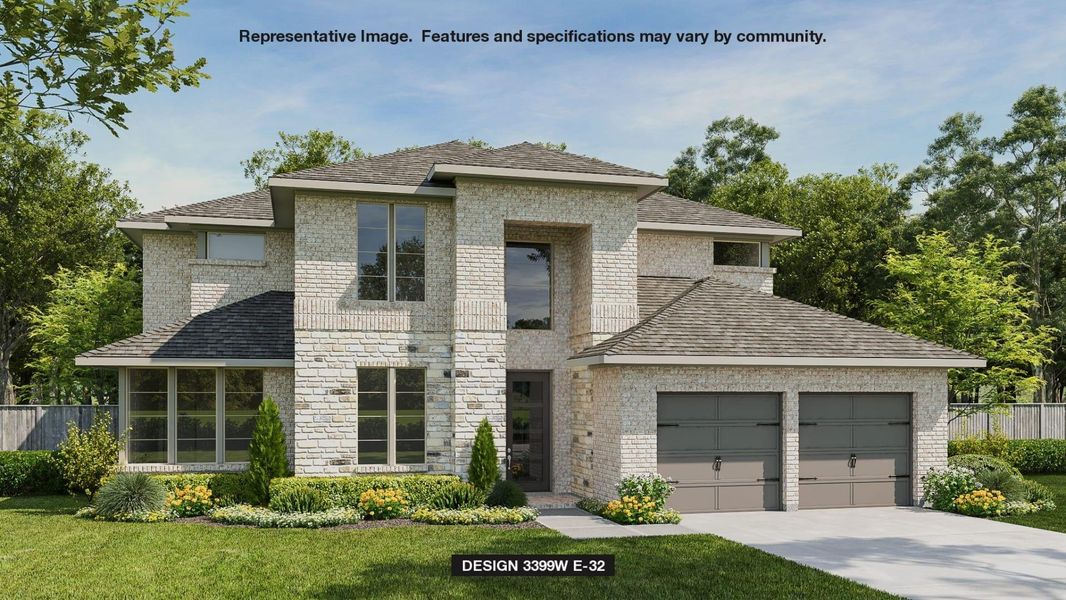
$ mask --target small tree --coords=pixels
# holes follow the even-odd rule
[[[471,461],[468,470],[468,481],[479,489],[489,491],[500,477],[497,454],[491,426],[486,418],[481,421],[477,430],[472,449]]]
[[[272,397],[268,397],[260,404],[249,446],[249,468],[247,473],[249,500],[259,504],[266,504],[269,498],[269,485],[273,478],[286,476],[288,471],[285,440],[278,408]]]
[[[88,430],[82,431],[74,421],[68,423],[67,438],[60,443],[52,459],[68,490],[73,494],[83,493],[91,498],[95,495],[105,480],[117,471],[119,453],[124,443],[125,436],[116,437],[111,430],[111,415],[103,411],[97,411]]]

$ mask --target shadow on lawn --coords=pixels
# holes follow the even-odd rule
[[[0,511],[14,511],[20,514],[38,516],[55,516],[74,513],[75,511],[88,503],[87,499],[69,496],[15,496],[0,499]]]

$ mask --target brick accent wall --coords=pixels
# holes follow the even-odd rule
[[[777,269],[766,267],[753,267],[721,266],[713,264],[713,239],[710,235],[697,233],[654,231],[643,230],[638,232],[638,268],[640,276],[662,276],[700,278],[709,276],[767,293],[773,293],[773,280]]]
[[[191,313],[195,315],[269,291],[293,291],[294,267],[293,231],[270,230],[265,232],[265,252],[263,261],[248,261],[205,259],[193,259],[189,267],[191,279]]]
[[[773,294],[774,276],[777,269],[769,267],[747,267],[714,265],[708,275],[718,279],[763,292]]]
[[[167,232],[145,231],[143,235],[143,290],[142,294],[143,312],[142,324],[145,331],[151,330],[189,316],[191,312],[191,262],[196,258],[196,238],[193,232]]]

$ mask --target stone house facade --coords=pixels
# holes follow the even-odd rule
[[[921,496],[919,474],[947,460],[946,369],[982,366],[980,359],[773,296],[771,246],[802,235],[795,228],[665,195],[658,175],[526,143],[490,151],[452,142],[273,177],[268,189],[136,216],[118,224],[144,251],[144,333],[86,353],[77,362],[120,371],[120,421],[132,431],[124,460],[130,470],[196,471],[244,468],[250,415],[264,396],[279,403],[294,472],[302,476],[466,471],[475,430],[484,418],[492,425],[505,475],[526,488],[607,499],[621,476],[659,472],[676,482],[681,510],[736,510],[911,503]]]

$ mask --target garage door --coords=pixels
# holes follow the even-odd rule
[[[800,508],[824,508],[864,506],[911,505],[910,458],[911,437],[910,398],[907,394],[871,394],[801,394],[799,402],[800,486]]]
[[[669,506],[682,512],[773,510],[780,507],[780,402],[777,394],[661,393],[658,397],[658,471],[674,482],[676,489],[668,502]]]

